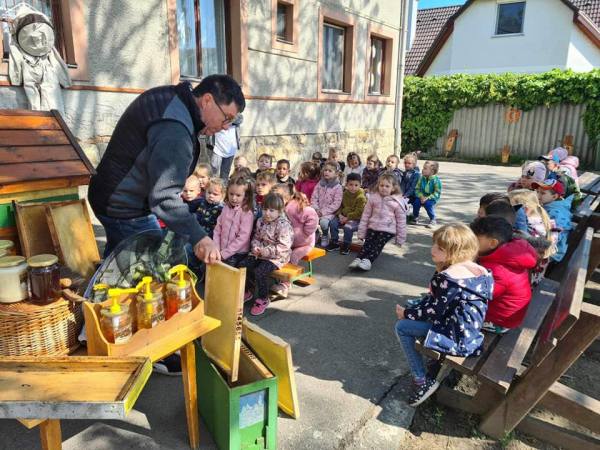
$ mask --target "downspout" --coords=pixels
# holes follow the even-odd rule
[[[395,155],[400,156],[401,152],[401,128],[404,82],[405,63],[408,32],[409,8],[411,0],[402,0],[400,39],[398,53],[398,66],[395,109],[395,130],[394,153]]]

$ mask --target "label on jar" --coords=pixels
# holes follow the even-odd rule
[[[190,312],[192,308],[192,304],[191,299],[190,300],[183,302],[179,303],[178,308],[178,312],[185,313]]]
[[[114,339],[115,340],[115,344],[122,344],[128,341],[132,336],[132,328],[130,323],[124,327],[119,330],[115,330]]]
[[[21,291],[27,293],[28,291],[28,275],[26,270],[19,275],[19,279],[20,287]]]

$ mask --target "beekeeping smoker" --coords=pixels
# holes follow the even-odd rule
[[[23,6],[18,12],[11,25],[11,36],[9,62],[9,77],[12,85],[23,85],[30,110],[47,110],[56,109],[63,113],[64,105],[60,85],[68,89],[72,84],[67,66],[54,46],[54,31],[48,17],[44,14]]]

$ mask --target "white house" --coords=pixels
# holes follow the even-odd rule
[[[413,73],[418,76],[447,75],[462,73],[476,73],[480,74],[509,72],[542,73],[557,68],[585,72],[600,66],[600,0],[469,0],[448,19]],[[419,28],[428,24],[417,23],[417,40],[419,35]]]

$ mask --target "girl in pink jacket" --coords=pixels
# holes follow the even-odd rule
[[[249,251],[250,244],[254,221],[253,202],[254,196],[252,183],[242,178],[235,178],[228,181],[225,204],[216,224],[213,234],[213,239],[220,251],[223,262],[236,268],[241,260],[245,258]]]
[[[323,165],[322,177],[313,192],[311,200],[311,205],[315,210],[320,219],[319,224],[322,231],[321,247],[327,247],[329,243],[328,233],[329,231],[329,224],[335,215],[335,213],[340,207],[342,202],[343,190],[339,178],[339,166],[335,161],[329,160]]]
[[[294,231],[284,211],[285,206],[282,196],[270,192],[262,199],[262,217],[257,221],[256,228],[251,244],[251,253],[239,263],[238,267],[243,268],[254,269],[254,274],[258,295],[250,312],[253,315],[259,315],[263,313],[270,303],[268,296],[268,275],[275,270],[280,269],[289,262],[292,252],[291,248],[294,238]],[[246,276],[246,292],[244,296],[244,302],[251,300],[254,296],[248,281],[249,272]]]
[[[300,192],[304,194],[310,202],[315,187],[319,181],[320,173],[320,167],[312,162],[305,162],[301,164],[300,169],[298,176],[298,180],[295,185],[295,189]]]
[[[403,198],[396,177],[387,171],[380,176],[376,192],[371,195],[363,213],[358,230],[358,237],[365,240],[362,248],[357,257],[348,267],[353,268],[359,268],[366,271],[370,270],[372,264],[381,253],[386,243],[395,236],[395,244],[402,245],[406,240],[406,220],[408,208],[407,200]]]
[[[294,231],[294,238],[290,260],[290,264],[297,264],[301,258],[308,254],[315,246],[315,233],[319,225],[319,219],[316,212],[304,194],[295,190],[290,184],[281,183],[274,186],[270,192],[281,195],[286,205],[285,210]],[[290,281],[284,281],[271,287],[271,290],[284,298],[288,296],[290,285]]]

